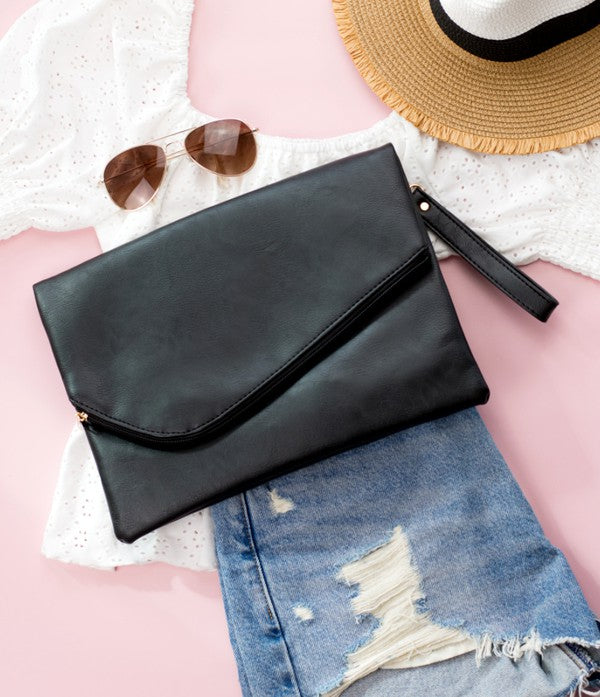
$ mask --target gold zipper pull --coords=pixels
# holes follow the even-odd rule
[[[86,412],[82,411],[77,411],[76,414],[77,418],[81,423],[86,422],[87,422],[88,418],[88,414]]]

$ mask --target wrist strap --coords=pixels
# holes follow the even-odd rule
[[[492,283],[524,309],[539,320],[545,322],[559,302],[543,288],[499,253],[477,234],[418,186],[412,186],[413,196],[424,223],[427,227]]]

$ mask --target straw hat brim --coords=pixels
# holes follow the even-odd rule
[[[374,92],[388,105],[427,134],[470,149],[488,153],[521,154],[546,151],[581,143],[600,135],[600,25],[531,58],[512,62],[496,62],[474,56],[453,43],[440,28],[434,17],[428,0],[332,0],[339,32],[358,70]]]

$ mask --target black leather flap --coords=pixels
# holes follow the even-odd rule
[[[307,372],[308,368],[356,331],[367,331],[369,319],[393,297],[410,292],[411,284],[431,267],[431,250],[392,145],[387,145],[360,156],[355,155],[185,217],[34,286],[37,302],[72,404],[104,427],[158,441],[177,441],[218,435],[219,431],[251,413]]]

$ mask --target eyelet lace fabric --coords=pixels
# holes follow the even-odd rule
[[[559,151],[519,156],[487,155],[452,146],[425,135],[394,112],[365,130],[326,139],[278,137],[257,133],[258,160],[245,176],[228,179],[204,171],[184,156],[170,161],[162,186],[150,204],[132,213],[116,208],[99,182],[106,162],[120,150],[214,119],[193,107],[187,95],[188,53],[193,1],[149,0],[41,0],[17,20],[0,42],[3,88],[0,92],[0,238],[7,238],[32,226],[57,232],[93,226],[103,252],[208,206],[344,156],[393,142],[410,182],[421,185],[517,265],[542,259],[600,280],[600,139]],[[126,564],[161,561],[194,569],[215,569],[214,543],[209,509],[171,523],[128,546],[115,538],[101,484],[83,429],[78,423],[71,433],[60,464],[59,477],[41,549],[50,558],[106,569]],[[441,259],[451,252],[435,238],[435,251]]]

